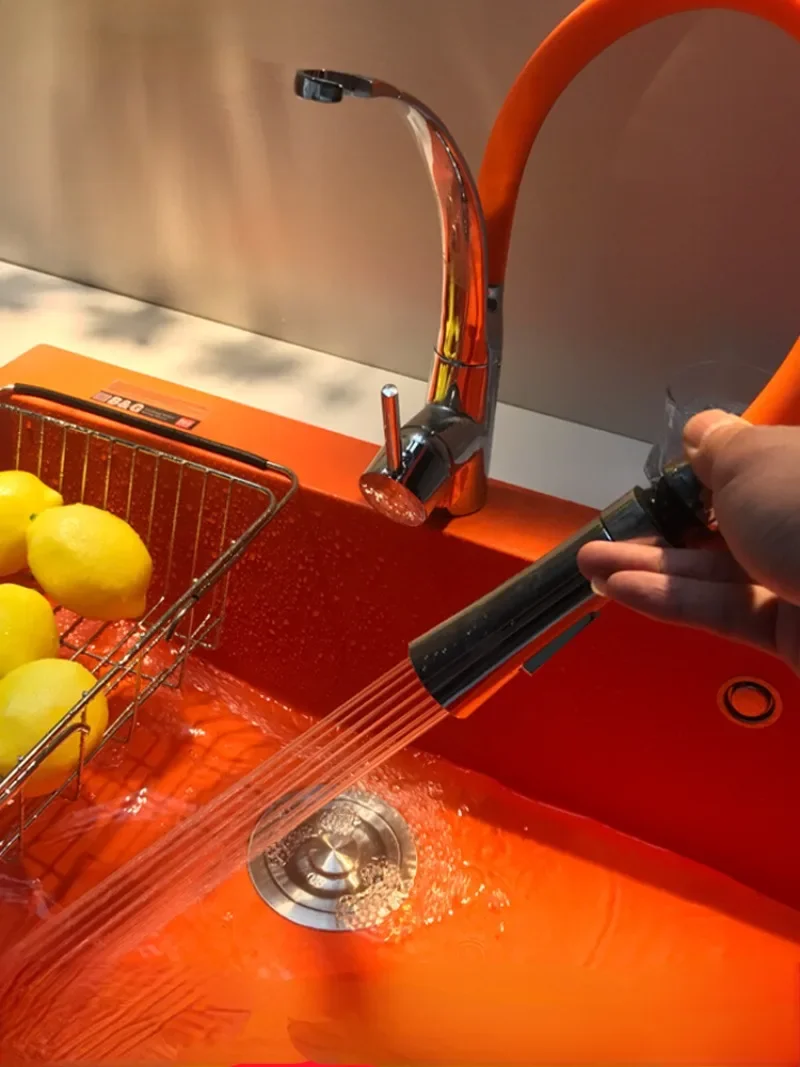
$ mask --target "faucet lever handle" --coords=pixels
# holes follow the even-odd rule
[[[399,396],[397,387],[391,384],[386,384],[381,391],[381,398],[387,467],[393,473],[399,470],[401,465],[402,447],[400,428]]]

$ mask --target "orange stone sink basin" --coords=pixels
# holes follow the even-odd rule
[[[0,1063],[218,1064],[319,1062],[385,1064],[796,1064],[800,1055],[800,856],[795,844],[800,815],[800,682],[776,660],[702,634],[657,625],[611,605],[534,670],[523,670],[468,721],[449,720],[360,783],[402,815],[415,843],[418,870],[409,896],[380,926],[337,933],[301,927],[267,906],[244,868],[159,930],[149,931],[88,990],[71,999],[67,988],[18,1012],[14,996],[0,1006]],[[181,692],[159,692],[144,706],[130,742],[88,765],[79,800],[56,802],[28,835],[23,852],[0,862],[0,961],[19,942],[237,779],[403,658],[410,640],[508,578],[587,520],[587,509],[495,483],[484,511],[446,526],[405,530],[372,513],[357,497],[358,474],[372,454],[372,446],[125,371],[126,395],[169,397],[174,411],[201,412],[198,434],[268,456],[298,473],[300,490],[234,569],[221,648],[190,660]],[[108,389],[120,371],[43,345],[6,368],[6,378],[52,387],[86,399]],[[782,711],[756,730],[734,683],[742,679],[762,684]],[[87,907],[84,931],[91,942],[93,916]]]

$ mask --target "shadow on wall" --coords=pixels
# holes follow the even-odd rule
[[[269,343],[256,338],[246,338],[241,341],[215,343],[204,348],[193,362],[194,369],[203,375],[223,378],[233,383],[248,384],[285,378],[299,372],[302,361],[289,355],[271,353]]]
[[[88,335],[96,339],[130,341],[142,347],[151,346],[175,322],[175,316],[160,306],[153,304],[127,309],[116,309],[100,307],[88,307],[89,322],[87,328]]]
[[[502,19],[490,0],[465,0],[457,6],[410,0],[402,5],[376,5],[370,0],[308,0],[302,10],[273,0],[70,0],[39,0],[36,5],[0,0],[0,134],[10,146],[0,178],[0,255],[29,265],[417,377],[426,377],[438,319],[440,252],[434,201],[400,112],[389,103],[316,108],[292,97],[292,74],[296,66],[327,65],[382,76],[420,96],[442,114],[477,169],[491,123],[517,72],[538,43],[574,5],[570,0],[505,0]],[[594,63],[562,97],[536,147],[522,193],[509,279],[503,399],[548,413],[646,438],[660,426],[662,388],[676,366],[725,358],[775,367],[798,331],[794,251],[800,244],[796,191],[800,183],[800,69],[798,45],[774,29],[739,15],[711,12],[670,19],[627,38]],[[132,323],[97,323],[100,332],[121,329],[143,346],[160,327],[152,313]],[[238,353],[240,381],[255,372],[256,349]]]
[[[0,274],[0,311],[26,312],[35,308],[39,305],[41,297],[47,293],[60,290],[67,284],[58,278],[42,275],[24,274],[13,272]]]
[[[191,368],[203,377],[238,385],[255,385],[288,381],[302,390],[307,404],[320,406],[324,409],[344,407],[361,399],[363,394],[356,366],[352,366],[349,380],[338,377],[330,381],[319,380],[305,359],[288,351],[276,350],[275,344],[269,340],[245,336],[239,340],[218,342],[204,346],[192,360]]]

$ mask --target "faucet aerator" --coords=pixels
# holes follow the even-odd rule
[[[410,490],[390,476],[382,473],[368,472],[361,476],[359,483],[360,490],[365,500],[373,509],[392,521],[405,526],[414,527],[424,525],[428,517],[428,511],[420,499]]]

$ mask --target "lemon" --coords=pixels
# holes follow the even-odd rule
[[[28,565],[43,591],[62,606],[82,616],[102,621],[139,618],[145,611],[147,590],[152,576],[152,560],[142,540],[129,524],[108,512],[88,505],[74,504],[41,513],[28,525],[27,538]]]
[[[54,657],[58,654],[59,636],[53,611],[45,597],[35,590],[10,583],[0,584],[0,679],[17,667],[35,660]]]
[[[60,507],[64,501],[61,495],[48,487],[34,475],[25,471],[10,470],[0,472],[0,577],[7,577],[24,569],[26,565],[26,531],[32,517],[45,510]]]
[[[95,684],[92,674],[80,664],[69,660],[49,658],[19,666],[0,680],[0,777],[8,773],[22,756],[35,746]],[[80,734],[77,730],[69,736],[44,760],[24,786],[25,795],[39,796],[52,792],[61,785],[78,764],[80,753]],[[106,698],[102,694],[95,697],[86,708],[86,724],[90,729],[84,736],[84,753],[88,754],[98,742],[108,722],[108,710]]]

